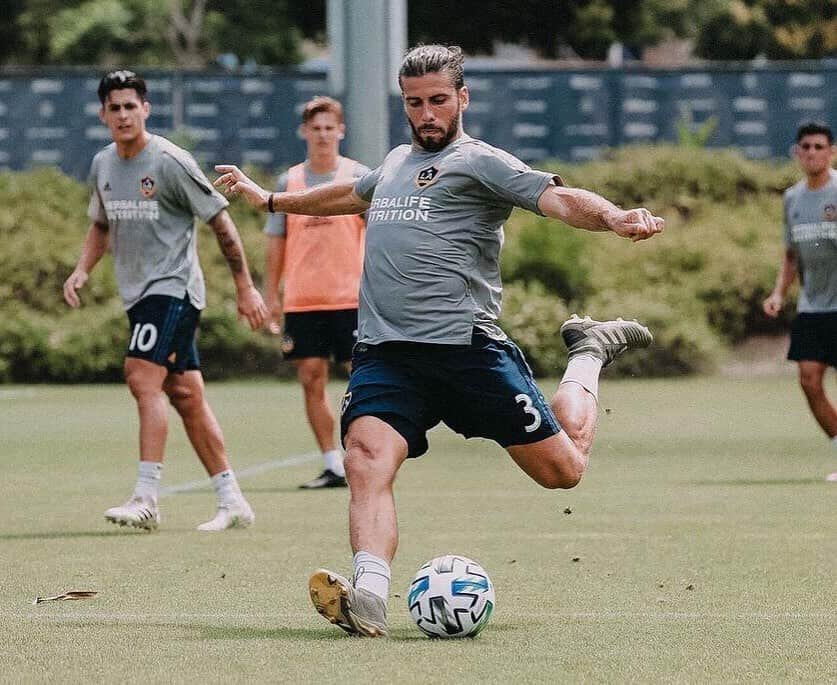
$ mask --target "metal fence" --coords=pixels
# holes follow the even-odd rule
[[[576,161],[596,158],[607,148],[632,144],[678,140],[683,130],[707,133],[709,146],[735,147],[751,158],[786,157],[799,122],[815,119],[837,124],[837,62],[724,66],[701,69],[490,69],[468,70],[465,77],[471,93],[471,105],[465,116],[465,130],[530,162],[553,158]],[[275,72],[244,75],[146,71],[152,111],[148,127],[191,149],[199,160],[209,165],[219,161],[254,164],[275,171],[303,158],[305,149],[297,134],[301,105],[314,95],[328,91],[325,73]],[[85,177],[93,154],[111,139],[99,120],[96,90],[100,73],[48,69],[35,73],[0,72],[0,168],[20,170],[38,165],[54,165],[79,178]],[[410,139],[399,99],[391,98],[391,145]],[[348,122],[348,136],[362,122]]]

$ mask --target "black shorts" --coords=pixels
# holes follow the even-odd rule
[[[794,361],[816,361],[837,367],[837,312],[828,312],[824,313],[801,313],[797,315],[792,324],[790,342],[787,358]]]
[[[337,362],[349,362],[352,357],[352,349],[357,339],[357,309],[346,310],[299,312],[284,313],[282,348],[284,358],[290,360],[316,357],[328,359],[332,358]]]
[[[130,338],[126,356],[144,359],[165,367],[171,372],[181,373],[187,370],[199,370],[200,364],[196,343],[196,332],[200,317],[200,311],[192,305],[187,296],[181,299],[164,295],[150,295],[141,300],[127,311],[130,324]]]
[[[481,333],[474,333],[471,345],[459,346],[393,342],[374,346],[361,343],[356,346],[349,385],[341,407],[341,434],[344,439],[351,421],[363,416],[374,416],[388,423],[408,442],[408,457],[418,457],[427,450],[426,431],[441,422],[466,437],[481,437],[493,440],[504,447],[537,442],[558,433],[561,429],[552,411],[534,381],[530,369],[518,347],[511,340],[497,341]]]

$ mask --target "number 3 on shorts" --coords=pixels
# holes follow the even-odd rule
[[[522,405],[523,413],[530,414],[533,418],[532,423],[523,427],[526,432],[533,432],[539,428],[542,420],[540,412],[535,408],[529,395],[521,393],[515,397],[515,401]]]

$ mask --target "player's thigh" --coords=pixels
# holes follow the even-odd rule
[[[159,365],[170,371],[180,371],[199,368],[199,359],[195,339],[200,313],[189,301],[188,297],[180,298],[162,295],[151,295],[141,300],[127,312],[130,326],[130,335],[126,357],[140,359]]]
[[[442,389],[440,400],[444,400],[443,421],[451,428],[467,437],[481,437],[494,440],[503,447],[535,443],[556,435],[561,429],[549,405],[533,379],[531,371],[518,347],[512,341],[496,341],[478,333],[469,349],[451,352],[448,367],[439,379]]]
[[[814,393],[818,394],[823,392],[823,384],[824,378],[828,365],[823,362],[806,360],[798,361],[799,381],[800,385],[806,393]]]
[[[352,364],[352,373],[341,406],[341,437],[345,447],[349,432],[356,421],[363,417],[374,417],[385,423],[406,441],[408,457],[418,457],[427,450],[426,431],[439,422],[438,410],[427,391],[428,380],[418,369],[414,361],[385,353],[370,346],[362,345],[356,349]]]
[[[571,488],[579,482],[584,470],[585,458],[565,432],[561,432],[536,442],[527,444],[511,445],[506,448],[508,453],[519,467],[536,482],[546,488]]]
[[[358,327],[357,308],[348,310],[340,310],[329,312],[330,336],[331,351],[335,362],[343,364],[351,361],[354,347],[357,341]]]
[[[312,357],[321,357],[327,359],[331,356],[328,321],[323,312],[315,311],[311,312],[289,312],[285,313],[281,345],[284,358],[290,361]]]

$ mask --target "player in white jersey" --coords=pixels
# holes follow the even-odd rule
[[[502,243],[502,225],[515,205],[591,231],[609,231],[638,242],[663,231],[664,221],[643,208],[624,211],[592,192],[564,187],[560,177],[533,170],[511,155],[465,135],[461,117],[469,102],[460,48],[431,45],[414,48],[404,57],[399,74],[403,103],[412,132],[412,145],[395,148],[379,167],[355,182],[336,183],[297,193],[268,193],[232,165],[219,165],[217,183],[262,209],[309,214],[367,213],[366,251],[360,291],[358,340],[341,420],[350,490],[350,540],[354,552],[352,581],[324,568],[312,574],[308,587],[315,607],[327,619],[353,635],[385,636],[391,560],[399,542],[392,485],[401,463],[427,450],[425,432],[441,421],[467,437],[480,436],[496,440],[531,478],[546,488],[574,488],[585,471],[597,423],[599,371],[625,349],[650,345],[651,335],[645,327],[629,321],[598,322],[573,316],[559,330],[570,350],[566,373],[549,403],[540,392],[521,353],[496,324],[500,308],[499,254]]]
[[[121,70],[106,74],[97,89],[101,103],[100,118],[108,126],[114,142],[95,156],[91,171],[90,225],[77,266],[64,284],[64,298],[72,308],[81,306],[78,292],[109,247],[113,255],[117,281],[131,328],[124,367],[126,382],[136,401],[139,417],[139,474],[133,495],[125,504],[107,510],[104,517],[113,523],[152,530],[159,525],[158,493],[168,427],[167,397],[180,415],[187,434],[216,489],[217,515],[197,528],[205,532],[250,525],[255,516],[241,492],[227,457],[222,431],[206,399],[195,338],[200,312],[205,306],[205,285],[196,250],[196,217],[210,224],[236,283],[238,312],[255,330],[264,324],[267,310],[251,279],[238,231],[226,210],[227,201],[215,190],[189,154],[163,138],[148,133],[145,126],[150,112],[145,82],[133,72]]]
[[[837,172],[832,168],[837,150],[832,131],[827,125],[811,122],[803,125],[797,130],[795,154],[806,177],[784,193],[784,234],[785,250],[773,291],[763,303],[764,312],[773,319],[780,313],[790,286],[799,275],[801,287],[796,316],[793,322],[788,359],[797,361],[801,386],[814,418],[837,449],[837,409],[825,391],[823,380],[828,366],[837,366]],[[837,472],[827,475],[827,480],[837,483]]]

